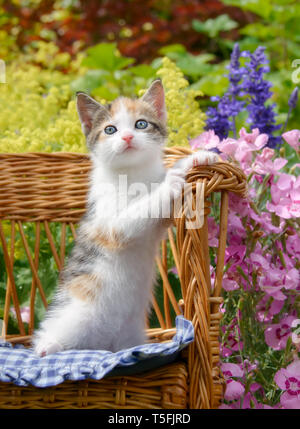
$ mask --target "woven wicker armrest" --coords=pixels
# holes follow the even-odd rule
[[[184,212],[174,219],[175,228],[171,227],[168,231],[168,240],[162,242],[161,253],[157,260],[157,266],[161,276],[163,288],[161,306],[153,297],[153,307],[161,328],[147,329],[150,341],[167,341],[175,334],[171,314],[173,309],[176,315],[183,313],[185,317],[193,322],[195,333],[195,341],[183,353],[181,365],[183,369],[178,382],[180,386],[176,391],[173,380],[170,385],[166,387],[163,377],[157,381],[156,397],[162,408],[187,406],[191,408],[214,408],[218,406],[223,393],[224,382],[219,369],[219,331],[221,295],[227,232],[228,198],[229,191],[243,196],[246,191],[246,178],[240,169],[229,163],[221,162],[208,166],[200,166],[190,170],[186,181],[192,184],[192,195],[194,206],[197,183],[201,183],[204,200],[203,225],[197,229],[188,229]],[[6,271],[7,286],[3,314],[3,330],[2,335],[10,341],[28,343],[34,328],[34,310],[38,295],[46,308],[47,302],[45,290],[39,275],[41,262],[40,254],[42,237],[46,238],[58,271],[64,266],[67,239],[76,235],[75,224],[79,221],[85,210],[90,164],[88,155],[69,153],[26,153],[24,154],[0,154],[0,244]],[[22,321],[18,292],[21,279],[16,275],[15,262],[15,250],[16,242],[23,245],[23,250],[32,274],[32,281],[29,300],[30,316],[28,327]],[[220,208],[219,229],[219,244],[217,250],[217,263],[215,269],[215,282],[211,285],[210,262],[210,254],[208,240],[208,218],[212,202],[209,195],[220,192],[220,199],[214,198],[214,204],[220,204]],[[182,298],[178,301],[172,288],[168,274],[168,246],[172,253],[179,276]],[[166,148],[165,153],[166,166],[170,166],[177,160],[193,152],[187,148]],[[12,303],[15,310],[19,333],[11,335],[7,330],[10,310]],[[52,232],[60,228],[60,243],[56,243]],[[101,390],[107,381],[100,380],[92,382]],[[158,407],[157,402],[152,403],[153,390],[149,397],[149,407]],[[91,404],[104,404],[92,394]],[[35,233],[34,242],[32,236],[28,236],[28,222],[32,222],[30,231]],[[170,366],[169,378],[175,377],[174,367]],[[125,383],[136,383],[137,379],[128,379]],[[129,389],[128,399],[129,403],[133,396]],[[11,391],[5,399],[10,404]],[[22,407],[29,404],[22,398]],[[116,386],[112,384],[111,390],[115,393]]]
[[[204,187],[204,219],[202,229],[187,229],[185,214],[175,220],[177,232],[177,248],[172,251],[177,253],[177,268],[180,278],[184,307],[184,316],[193,322],[195,333],[195,341],[188,349],[188,366],[190,377],[190,408],[215,408],[223,396],[224,382],[220,374],[219,363],[219,324],[222,314],[219,309],[223,300],[221,296],[222,281],[226,246],[228,207],[228,193],[232,192],[244,197],[246,193],[246,178],[243,172],[235,166],[227,162],[220,162],[212,165],[195,167],[188,175],[187,182],[193,184],[193,193],[195,198],[196,183],[201,182]],[[207,216],[210,212],[210,205],[209,198],[211,193],[221,192],[220,205],[219,232],[219,242],[217,253],[214,284],[211,284],[210,263]],[[170,166],[179,159],[193,152],[187,148],[166,148],[166,164]]]

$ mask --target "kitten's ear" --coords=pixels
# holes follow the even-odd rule
[[[152,83],[150,87],[142,97],[142,100],[148,103],[153,106],[160,120],[164,122],[166,121],[167,117],[166,109],[165,104],[165,100],[164,89],[162,83],[160,79],[157,79]]]
[[[79,117],[81,122],[83,133],[87,136],[90,132],[92,128],[93,123],[93,119],[97,111],[102,111],[107,113],[106,107],[100,104],[88,95],[82,92],[76,92],[77,102],[77,109]]]

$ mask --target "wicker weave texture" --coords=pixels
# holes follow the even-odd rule
[[[28,154],[0,154],[0,184],[1,188],[0,207],[0,218],[13,220],[28,221],[46,220],[60,222],[78,222],[85,211],[85,203],[88,186],[88,174],[90,170],[90,162],[88,156],[68,153],[49,154],[32,153]]]
[[[0,408],[66,408],[70,407],[121,408],[134,408],[139,403],[144,408],[214,408],[218,406],[223,394],[224,382],[219,369],[219,323],[222,316],[219,310],[226,243],[227,228],[228,192],[244,195],[246,191],[246,178],[240,170],[231,164],[221,162],[213,165],[197,167],[189,172],[186,180],[191,184],[194,198],[196,183],[203,183],[205,201],[203,226],[199,229],[187,229],[185,213],[175,220],[175,228],[168,229],[168,240],[162,241],[160,254],[156,261],[163,285],[163,312],[153,296],[153,306],[161,328],[148,329],[148,335],[151,341],[168,341],[174,333],[171,312],[182,314],[194,323],[195,339],[182,358],[180,369],[170,365],[137,377],[109,378],[96,382],[64,383],[43,393],[35,387],[18,388],[7,383],[2,383],[0,389]],[[50,154],[31,153],[27,154],[0,154],[0,236],[7,276],[7,287],[3,322],[7,322],[11,304],[15,307],[20,334],[6,337],[9,341],[28,344],[33,331],[36,296],[40,295],[45,306],[47,301],[43,286],[38,274],[41,232],[45,233],[59,272],[64,265],[66,242],[68,230],[76,237],[75,225],[85,211],[90,163],[87,155],[62,153]],[[17,232],[21,238],[32,274],[32,282],[30,296],[30,320],[27,332],[22,321],[14,271],[14,249]],[[210,195],[220,191],[220,232],[215,273],[215,283],[211,285],[207,219],[211,206]],[[171,249],[181,284],[181,299],[176,298],[168,277],[167,246]],[[176,160],[191,153],[187,148],[166,148],[165,161],[167,167],[171,166]],[[26,222],[35,222],[35,251],[30,250],[25,226]],[[58,248],[51,233],[51,225],[58,222],[61,226],[61,241]],[[4,236],[3,221],[10,221],[10,237]],[[171,392],[181,392],[182,400]],[[111,388],[109,395],[105,394],[108,384]],[[151,390],[154,385],[157,390],[155,395]],[[119,390],[119,383],[127,388]],[[148,397],[143,388],[151,392]]]
[[[168,365],[168,371],[162,368],[136,376],[116,377],[110,377],[100,381],[90,380],[74,382],[68,381],[54,387],[48,388],[18,387],[11,383],[0,383],[0,408],[5,409],[37,408],[48,409],[69,409],[76,408],[95,409],[120,409],[124,408],[151,409],[182,409],[187,408],[188,390],[188,375],[186,365],[180,362]]]

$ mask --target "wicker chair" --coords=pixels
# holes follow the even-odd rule
[[[209,409],[218,407],[224,391],[224,382],[219,367],[219,323],[222,316],[218,308],[222,302],[221,293],[227,230],[228,192],[244,195],[246,185],[245,176],[239,169],[228,163],[221,162],[213,165],[197,167],[190,171],[187,181],[194,185],[199,180],[204,184],[205,198],[204,223],[201,229],[186,229],[184,215],[174,220],[176,228],[168,228],[169,243],[163,241],[157,263],[163,286],[163,310],[153,296],[153,305],[160,327],[146,330],[150,341],[167,341],[174,335],[175,329],[172,324],[172,315],[182,314],[194,323],[195,341],[181,353],[181,358],[172,363],[138,375],[108,377],[101,380],[67,381],[52,388],[19,387],[11,383],[0,383],[0,408],[168,408],[196,408]],[[28,153],[24,154],[0,154],[0,236],[7,276],[6,298],[3,313],[3,329],[2,336],[12,343],[30,344],[30,337],[34,328],[34,307],[38,296],[47,308],[46,295],[38,273],[41,232],[46,236],[58,270],[62,268],[64,263],[67,235],[77,236],[75,225],[85,211],[85,200],[90,162],[87,155],[68,153]],[[30,319],[27,331],[22,321],[14,265],[15,243],[17,238],[22,243],[32,274],[30,298]],[[207,219],[210,209],[210,194],[220,192],[220,229],[214,285],[211,285]],[[180,299],[176,298],[168,277],[167,246],[171,249],[179,275],[182,295]],[[192,152],[186,148],[172,148],[165,151],[166,166],[170,166],[178,159]],[[18,334],[8,335],[6,331],[12,303],[14,307],[19,330]],[[30,251],[29,238],[26,234],[26,222],[35,222],[35,238],[34,251]],[[60,243],[57,250],[49,223],[61,224]]]

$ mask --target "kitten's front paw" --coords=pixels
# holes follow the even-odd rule
[[[41,357],[58,352],[63,350],[63,348],[61,344],[54,340],[46,337],[40,339],[34,344],[34,348],[35,354],[36,354]]]
[[[218,154],[215,153],[210,151],[205,150],[201,150],[191,155],[188,159],[187,164],[186,166],[188,170],[194,167],[196,167],[202,165],[209,165],[218,162],[219,158]]]
[[[176,199],[177,198],[181,195],[185,182],[185,178],[186,174],[184,170],[182,169],[171,169],[173,168],[169,169],[166,175],[165,182],[164,181],[165,186],[172,198]]]

